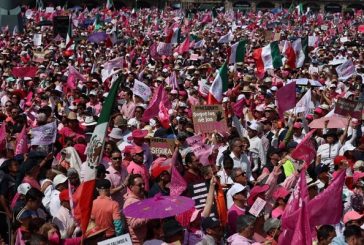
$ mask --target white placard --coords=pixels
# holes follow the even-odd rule
[[[41,46],[42,44],[42,34],[36,33],[35,33],[33,37],[33,42],[34,46]]]
[[[129,234],[129,233],[122,235],[117,237],[105,240],[97,243],[99,245],[132,245],[131,238]]]
[[[255,201],[252,207],[250,208],[249,213],[250,213],[256,217],[258,217],[261,211],[262,211],[266,204],[266,201],[262,199],[259,196]]]
[[[134,95],[136,95],[140,97],[145,101],[148,101],[150,97],[152,94],[152,92],[148,85],[144,84],[144,83],[139,81],[135,79],[134,81],[134,85],[133,90]]]

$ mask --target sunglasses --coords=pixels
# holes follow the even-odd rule
[[[237,178],[241,176],[246,176],[246,173],[244,172],[240,174],[235,177]]]
[[[121,157],[113,157],[112,160],[121,160],[123,158]]]

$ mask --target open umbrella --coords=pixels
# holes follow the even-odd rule
[[[153,219],[160,219],[177,215],[182,213],[194,207],[195,203],[193,199],[187,197],[181,196],[172,197],[170,196],[162,196],[158,193],[156,196],[134,203],[126,207],[123,211],[126,217],[140,218]]]
[[[321,87],[322,85],[319,81],[305,78],[299,78],[297,79],[292,79],[287,81],[287,85],[288,84],[292,82],[296,82],[296,85],[307,86],[309,84],[314,87]]]
[[[328,120],[327,128],[344,128],[347,126],[348,122],[348,118],[342,117],[338,115],[331,115],[333,116],[319,118],[312,121],[309,125],[310,128],[325,128],[325,125]]]

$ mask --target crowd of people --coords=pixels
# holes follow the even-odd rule
[[[92,236],[103,240],[129,233],[132,244],[227,244],[236,245],[259,244],[317,244],[364,245],[364,141],[362,116],[338,115],[334,109],[340,99],[358,103],[363,102],[364,35],[360,26],[364,21],[363,11],[347,13],[303,13],[299,9],[249,12],[220,9],[209,11],[187,11],[167,9],[65,9],[59,7],[45,10],[22,7],[23,32],[3,26],[0,35],[0,122],[0,206],[1,212],[0,231],[3,244],[91,244]],[[85,232],[80,225],[75,194],[84,181],[83,170],[89,159],[88,146],[111,88],[118,76],[123,79],[116,96],[96,171],[96,182],[88,227]],[[124,208],[146,199],[171,195],[179,195],[201,200],[193,209],[165,219],[147,219],[124,215]],[[217,91],[218,77],[226,63],[227,69],[227,86],[217,103],[222,106],[227,125],[225,133],[218,130],[201,133],[194,130],[193,106],[210,104],[211,93]],[[263,47],[262,54],[272,42],[278,43],[282,64],[278,67],[272,62],[261,73],[255,51]],[[279,91],[295,80],[295,104],[310,95],[309,99],[280,113]],[[52,26],[43,24],[59,15],[71,17],[68,37],[55,33]],[[151,151],[151,138],[174,139],[173,154],[159,154]],[[300,37],[305,60],[300,65],[290,65],[288,48]],[[35,143],[36,133],[46,125],[56,125],[53,129],[55,138],[52,144]],[[242,62],[231,62],[232,45],[240,41],[245,43]],[[355,70],[343,79],[336,68],[349,60]],[[146,97],[135,90],[136,81],[145,85],[152,91]],[[209,151],[202,155],[191,139],[199,139],[198,145]],[[161,100],[157,110],[150,110],[156,100]],[[90,40],[96,33],[104,33],[99,40]],[[174,47],[169,55],[165,51],[167,43]],[[302,40],[307,37],[308,43],[305,48]],[[321,126],[312,126],[322,118]],[[35,75],[28,71],[37,66]],[[202,186],[202,195],[195,189]],[[29,75],[19,75],[19,69]],[[40,134],[53,134],[44,130]],[[269,58],[263,57],[266,66]]]

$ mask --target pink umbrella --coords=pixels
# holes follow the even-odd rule
[[[126,217],[140,218],[153,219],[160,219],[177,215],[182,213],[194,207],[195,203],[193,199],[187,197],[181,196],[172,197],[170,196],[162,196],[158,193],[156,196],[134,203],[127,207],[123,210]]]
[[[325,125],[328,120],[327,128],[344,128],[347,126],[348,122],[348,118],[343,117],[336,115],[331,115],[333,116],[319,118],[312,121],[309,125],[310,128],[325,128]]]

